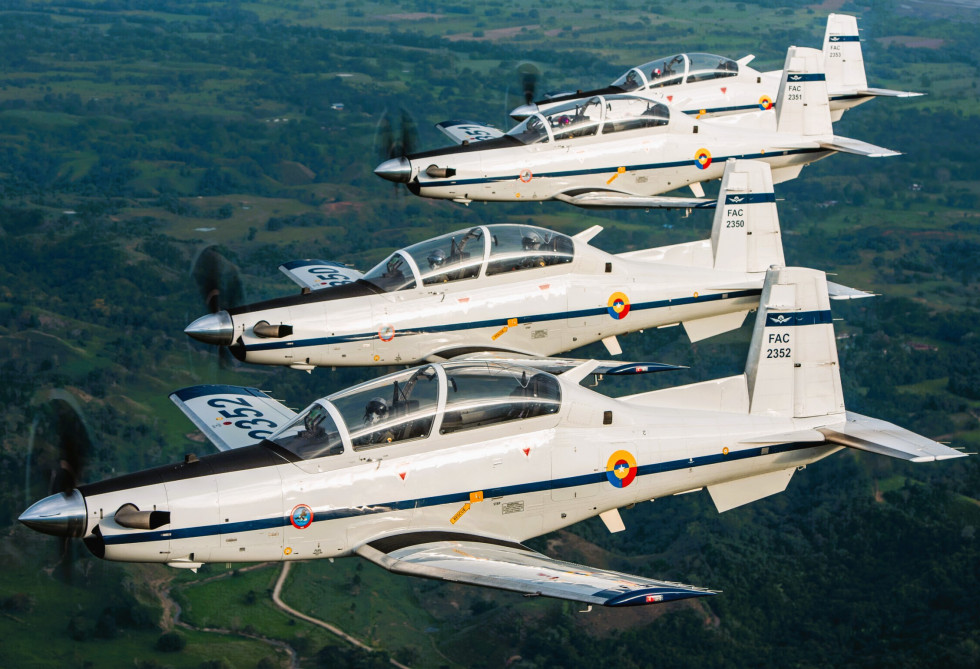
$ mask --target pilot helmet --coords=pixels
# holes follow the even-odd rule
[[[430,268],[434,269],[442,266],[445,261],[446,256],[442,249],[434,249],[428,256],[427,260]]]
[[[388,403],[381,397],[374,397],[366,404],[363,422],[368,425],[372,425],[386,419],[388,414]]]
[[[537,232],[531,231],[527,231],[524,235],[522,241],[523,250],[534,250],[540,247],[543,242],[542,238]]]

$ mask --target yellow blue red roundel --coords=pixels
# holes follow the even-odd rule
[[[304,504],[300,504],[293,508],[290,517],[290,521],[293,526],[298,529],[305,529],[312,524],[314,515],[312,509],[308,506]]]
[[[770,97],[763,95],[759,100],[759,108],[762,110],[767,110],[772,108],[773,103]]]
[[[637,471],[637,464],[635,459],[632,454],[625,450],[620,450],[613,453],[607,462],[607,478],[611,484],[618,488],[624,488],[630,485],[636,477]]]
[[[610,295],[607,305],[607,311],[612,318],[619,320],[623,319],[628,315],[630,308],[630,303],[628,298],[623,292],[617,292]]]
[[[712,160],[711,153],[705,148],[700,148],[695,155],[695,163],[698,168],[703,170],[710,166]]]

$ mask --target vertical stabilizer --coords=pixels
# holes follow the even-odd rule
[[[788,49],[776,102],[776,119],[778,132],[798,135],[833,135],[826,79],[823,64],[823,53],[815,49],[792,46]]]
[[[762,161],[728,159],[726,165],[715,211],[711,240],[715,269],[743,272],[764,272],[772,265],[784,265],[784,257],[770,166]]]
[[[834,93],[863,90],[867,89],[866,74],[856,17],[842,14],[830,14],[828,18],[823,47],[824,67],[828,89]]]
[[[845,413],[835,338],[830,309],[825,272],[801,268],[772,268],[767,273],[746,366],[746,374],[750,403],[750,413],[797,417],[801,418]]]

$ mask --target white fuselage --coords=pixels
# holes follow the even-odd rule
[[[232,316],[240,359],[250,363],[301,367],[409,364],[435,357],[448,357],[469,351],[501,350],[539,356],[548,356],[629,332],[755,309],[764,276],[760,273],[712,270],[710,240],[664,248],[657,258],[633,259],[609,254],[576,240],[574,260],[568,263],[473,278],[396,291],[334,300],[319,300],[319,290],[297,299],[296,304],[268,309],[240,310]],[[259,321],[292,325],[292,334],[279,338],[257,337],[252,328]],[[628,310],[610,308],[615,295],[627,298]]]
[[[409,184],[412,192],[424,197],[470,201],[550,200],[583,192],[608,192],[638,196],[654,196],[695,183],[721,178],[728,158],[758,159],[767,162],[773,170],[773,181],[777,183],[797,176],[802,166],[831,155],[832,151],[821,149],[818,141],[832,137],[795,135],[775,132],[775,114],[761,111],[724,119],[695,120],[681,114],[672,113],[668,125],[553,141],[475,150],[448,150],[444,153],[428,152],[420,156],[408,156],[415,181]],[[455,174],[447,178],[428,176],[429,165],[455,170]]]
[[[744,443],[749,437],[793,432],[831,418],[799,419],[661,407],[606,397],[560,378],[563,398],[559,413],[444,435],[440,434],[441,411],[429,437],[354,451],[346,437],[344,454],[312,460],[288,461],[261,445],[205,457],[198,461],[126,476],[81,488],[87,509],[87,544],[107,559],[189,566],[207,562],[245,562],[345,556],[375,538],[410,531],[440,531],[522,541],[623,506],[751,476],[803,466],[833,453],[839,446],[808,443]],[[124,504],[170,512],[169,524],[154,530],[127,529],[114,522],[113,513]],[[745,394],[744,376],[718,381],[728,384]],[[635,465],[631,473],[613,473],[615,463],[625,461]]]

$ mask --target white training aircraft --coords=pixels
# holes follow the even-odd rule
[[[693,342],[740,327],[748,311],[756,309],[766,268],[785,263],[770,170],[765,162],[729,160],[721,186],[710,239],[613,255],[588,244],[601,228],[596,226],[571,237],[533,226],[507,224],[472,227],[425,241],[396,252],[365,275],[335,263],[316,260],[290,262],[281,268],[309,292],[209,314],[196,320],[184,330],[195,339],[227,347],[241,361],[310,370],[315,366],[386,365],[489,356],[532,364],[530,359],[550,356],[601,340],[613,356],[621,352],[616,336],[639,330],[682,324]],[[833,293],[841,298],[869,296],[835,284]],[[553,370],[560,360],[534,361]],[[620,363],[619,369],[636,369],[635,363]]]
[[[536,102],[518,107],[509,114],[518,122],[535,113],[544,113],[558,105],[577,99],[628,93],[671,105],[687,114],[700,118],[771,109],[776,98],[782,70],[761,72],[747,66],[755,56],[746,56],[736,61],[708,53],[683,53],[654,60],[630,69],[605,88],[556,94]],[[856,17],[842,14],[830,14],[827,19],[822,54],[826,77],[832,121],[838,121],[845,111],[877,97],[916,97],[920,93],[868,87]]]
[[[629,606],[714,594],[702,588],[568,563],[527,549],[523,541],[598,515],[612,532],[625,529],[617,508],[705,487],[720,512],[784,491],[795,471],[847,447],[917,462],[960,457],[963,453],[883,421],[846,411],[824,273],[795,267],[768,270],[744,375],[618,398],[606,397],[579,384],[597,365],[593,360],[556,376],[531,368],[491,362],[435,363],[394,373],[327,396],[297,414],[255,389],[227,386],[196,386],[173,393],[172,399],[222,452],[79,487],[38,501],[18,518],[24,525],[52,535],[82,537],[93,554],[112,561],[153,562],[194,569],[208,562],[292,561],[357,555],[394,572],[609,606]]]
[[[560,105],[543,114],[534,114],[502,137],[389,159],[374,169],[384,179],[405,183],[414,195],[463,202],[478,201],[556,200],[583,207],[689,208],[714,204],[704,198],[700,182],[721,178],[727,158],[754,159],[768,162],[776,183],[797,177],[803,166],[840,151],[870,157],[899,155],[893,151],[833,134],[821,52],[792,46],[788,51],[774,114],[760,111],[719,118],[695,120],[663,103],[632,95],[597,96]],[[696,198],[668,197],[659,194],[690,185]]]

